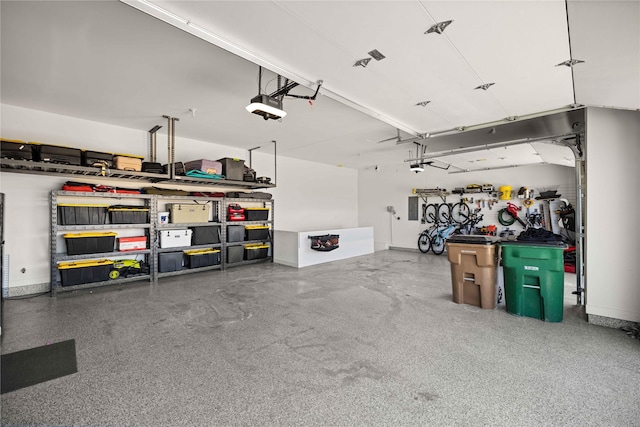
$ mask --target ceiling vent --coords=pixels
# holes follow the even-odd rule
[[[371,60],[371,58],[364,58],[359,60],[358,60],[352,65],[355,67],[360,66],[364,68],[366,67]]]
[[[495,84],[496,83],[485,83],[473,89],[476,90],[481,89],[486,91],[488,88]]]
[[[376,49],[373,50],[367,53],[371,56],[371,57],[377,61],[379,61],[385,58],[385,56],[380,52]]]
[[[572,67],[577,64],[586,62],[582,60],[572,59],[571,59],[566,61],[565,61],[556,65],[556,67],[559,66],[563,66]]]
[[[440,22],[435,24],[427,30],[424,34],[433,33],[442,34],[447,27],[454,21],[450,20],[449,20],[447,21]]]

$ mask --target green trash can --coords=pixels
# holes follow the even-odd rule
[[[503,268],[506,310],[509,313],[520,316],[530,317],[550,322],[561,322],[563,318],[564,278],[564,251],[566,244],[558,242],[551,243],[510,241],[500,243]]]

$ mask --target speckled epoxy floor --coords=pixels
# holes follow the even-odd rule
[[[370,255],[302,269],[266,264],[184,276],[119,288],[4,302],[3,354],[71,338],[76,340],[79,373],[2,395],[2,422],[7,425],[176,426],[445,425],[538,425],[623,426],[640,425],[640,343],[618,330],[586,324],[568,288],[563,323],[551,323],[510,315],[501,308],[490,310],[452,303],[449,264],[446,257],[399,251],[383,251]]]

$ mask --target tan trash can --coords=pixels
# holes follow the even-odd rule
[[[487,236],[465,235],[454,235],[448,239],[446,243],[448,256],[451,266],[453,301],[459,304],[467,304],[477,306],[486,309],[492,309],[496,307],[496,280],[498,253],[498,247],[495,243],[496,239]]]

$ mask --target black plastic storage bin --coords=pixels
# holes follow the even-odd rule
[[[216,265],[219,265],[221,260],[220,250],[214,249],[202,249],[198,250],[188,250],[184,251],[185,257],[185,265],[189,268],[197,268]]]
[[[220,244],[220,240],[221,226],[203,226],[201,227],[191,227],[192,232],[192,245],[216,244]]]
[[[269,246],[262,244],[250,244],[244,245],[245,259],[248,260],[252,260],[265,258],[268,256]]]
[[[110,221],[113,224],[143,224],[148,222],[149,216],[149,208],[137,206],[113,205],[108,208]]]
[[[99,167],[103,166],[108,167],[113,167],[113,154],[111,153],[102,152],[87,150],[83,150],[81,154],[82,165],[92,167]]]
[[[44,144],[32,142],[34,150],[34,156],[36,161],[81,166],[81,150],[76,148]]]
[[[244,247],[241,245],[236,245],[238,246],[233,246],[227,247],[227,256],[226,263],[236,263],[240,262],[244,260]]]
[[[183,261],[183,252],[165,252],[159,254],[159,261],[158,272],[167,272],[178,271],[182,269]]]
[[[244,175],[244,160],[236,158],[223,158],[217,160],[222,163],[222,173],[225,177],[225,179],[230,180],[243,181]]]
[[[113,252],[114,250],[115,239],[117,234],[113,232],[90,232],[86,233],[70,233],[63,236],[66,242],[67,250],[67,255],[76,255],[96,253],[102,253]]]
[[[23,141],[18,140],[0,139],[0,148],[1,156],[4,158],[19,160],[33,160],[33,150],[31,145]]]
[[[233,243],[234,242],[240,242],[244,241],[245,235],[245,229],[244,225],[227,225],[227,242]]]
[[[265,240],[269,239],[270,235],[269,234],[270,230],[269,226],[255,225],[249,225],[245,227],[246,233],[246,241],[259,240]]]
[[[269,208],[254,208],[248,207],[250,208],[244,208],[245,212],[245,216],[247,221],[256,221],[267,220],[269,215]]]
[[[58,204],[58,224],[63,225],[96,225],[105,224],[106,220],[106,214],[108,205],[97,205],[75,204]]]
[[[62,286],[70,286],[87,283],[91,283],[105,281],[109,280],[109,274],[113,266],[113,261],[104,259],[106,260],[88,260],[68,262],[59,263],[58,268],[60,273]]]

